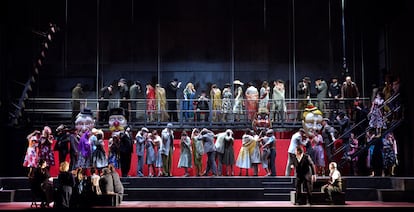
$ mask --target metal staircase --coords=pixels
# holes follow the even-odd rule
[[[401,125],[404,116],[402,107],[399,103],[400,99],[400,92],[388,98],[385,102],[381,107],[382,110],[387,104],[388,106],[392,105],[396,107],[390,107],[391,110],[387,112],[384,116],[385,120],[390,120],[385,131],[384,130],[380,136],[373,139],[364,145],[358,147],[360,148],[353,154],[349,155],[346,157],[341,157],[340,161],[336,161],[341,169],[349,160],[351,160],[360,155],[368,149],[370,145],[383,138],[383,136],[389,133],[394,131],[395,129]],[[355,129],[364,123],[369,121],[368,116],[366,118],[355,124],[348,130],[343,133],[336,139],[342,139],[346,135],[351,133]],[[340,155],[340,154],[344,155],[344,150],[348,149],[350,144],[347,142],[343,142],[343,145],[334,152],[333,157]],[[355,137],[359,140],[362,137],[366,135],[366,133],[372,128],[368,126],[363,132]],[[392,117],[398,113],[398,118]],[[332,143],[327,146],[334,145]]]

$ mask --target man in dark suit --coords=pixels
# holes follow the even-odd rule
[[[131,127],[127,126],[124,132],[121,132],[120,142],[120,146],[119,150],[120,154],[121,170],[122,177],[127,177],[130,170],[131,161],[133,149],[133,139],[131,133]]]
[[[80,99],[83,98],[83,90],[82,85],[81,83],[77,83],[75,87],[72,90],[72,116],[71,121],[74,122],[77,116],[81,110],[81,103]]]
[[[110,85],[103,87],[100,91],[100,99],[98,100],[99,104],[99,112],[98,121],[101,122],[107,122],[108,120],[108,112],[109,100],[111,97],[113,93],[113,85],[110,84]]]
[[[170,118],[169,121],[174,122],[178,122],[177,105],[177,90],[180,88],[181,82],[178,81],[178,79],[173,79],[168,85],[166,89],[166,94],[168,109],[168,113]]]
[[[296,189],[295,204],[297,204],[306,203],[306,199],[304,200],[301,199],[302,195],[302,186],[304,185],[306,189],[307,195],[306,195],[308,203],[312,205],[311,199],[313,187],[313,182],[317,181],[316,180],[316,174],[315,167],[314,163],[309,155],[304,153],[303,148],[302,146],[297,146],[295,152],[296,157],[293,160],[293,165],[295,169],[296,173],[296,179],[295,183],[296,185]]]

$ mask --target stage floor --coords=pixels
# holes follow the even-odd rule
[[[255,210],[268,209],[279,209],[283,208],[288,209],[331,209],[367,209],[385,209],[389,210],[398,209],[414,209],[414,202],[392,202],[370,201],[347,201],[345,205],[294,205],[289,201],[163,201],[155,200],[153,201],[125,201],[119,206],[117,208],[104,206],[95,207],[93,208],[106,209],[137,209],[141,208],[150,209],[187,209],[191,208],[200,209],[251,209]],[[30,206],[31,202],[0,202],[0,210],[23,210],[32,209]]]

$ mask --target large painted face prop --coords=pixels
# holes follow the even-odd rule
[[[124,114],[124,110],[121,108],[114,108],[110,110],[109,121],[109,130],[114,133],[117,132],[122,132],[124,131],[126,126],[127,126],[127,121]]]
[[[85,132],[94,128],[95,124],[95,120],[93,119],[93,115],[91,110],[87,108],[83,108],[85,109],[79,113],[76,118],[75,122],[75,126],[79,134],[81,135]]]
[[[269,114],[266,109],[264,110],[259,110],[258,115],[257,113],[256,118],[257,119],[253,120],[252,124],[253,128],[257,131],[259,131],[273,127],[271,125],[271,121],[269,115]]]
[[[306,132],[310,133],[312,131],[320,130],[322,129],[322,125],[321,123],[323,118],[322,113],[320,110],[311,103],[309,103],[305,109],[303,116],[302,125]]]

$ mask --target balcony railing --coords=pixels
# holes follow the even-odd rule
[[[156,104],[156,110],[148,111],[146,104],[147,99],[127,99],[129,104],[126,116],[128,119],[128,124],[132,126],[142,127],[143,126],[156,128],[157,127],[164,126],[169,122],[173,122],[174,126],[181,128],[201,127],[218,128],[243,128],[252,126],[252,121],[248,119],[246,108],[247,107],[243,106],[242,114],[236,120],[235,113],[228,113],[226,119],[222,118],[223,112],[220,110],[212,110],[212,101],[209,102],[209,110],[197,110],[195,105],[193,110],[182,110],[184,99],[167,99],[166,109],[161,109],[157,100],[155,100]],[[99,99],[44,98],[28,98],[24,112],[26,117],[30,120],[31,124],[41,126],[46,123],[50,125],[71,124],[72,111],[71,102],[75,100],[81,101],[81,108],[88,107],[92,111],[96,121],[96,125],[104,128],[108,126],[107,121],[102,116],[107,110],[99,110]],[[298,102],[303,101],[312,102],[315,106],[319,100],[315,98],[309,99],[286,99],[286,110],[283,114],[283,119],[275,117],[276,111],[273,110],[273,100],[269,100],[269,118],[271,119],[273,128],[279,128],[301,127],[302,123],[301,114],[304,110],[298,108]],[[322,99],[324,107],[322,111],[324,117],[333,118],[338,110],[345,111],[344,101],[354,99],[343,99],[339,100],[339,108],[332,108],[332,98]],[[120,107],[120,99],[108,99],[108,109]],[[166,118],[164,114],[169,114],[170,112],[177,113],[178,120],[174,122]],[[168,102],[174,102],[177,106],[177,110],[168,110]],[[371,104],[369,98],[360,98],[368,108]],[[187,120],[184,116],[185,113],[189,113],[192,118]],[[131,104],[135,104],[137,109],[132,109]],[[208,115],[207,121],[202,117]]]

